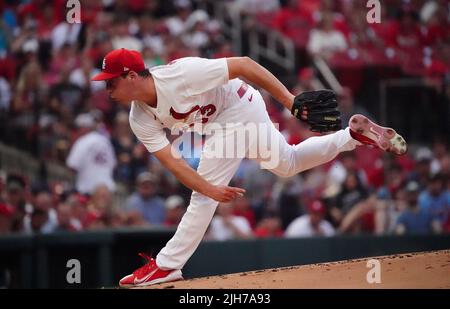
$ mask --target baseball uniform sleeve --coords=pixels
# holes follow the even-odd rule
[[[228,67],[226,58],[214,59],[208,59],[196,57],[188,57],[180,61],[179,65],[182,66],[185,84],[187,93],[191,96],[199,95],[200,94],[223,85],[227,83],[229,79]]]
[[[163,129],[162,125],[153,118],[150,115],[139,109],[137,105],[133,103],[132,108],[129,119],[130,126],[133,132],[136,136],[144,145],[150,153],[160,150],[169,144],[169,142]]]

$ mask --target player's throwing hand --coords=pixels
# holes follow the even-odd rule
[[[229,202],[244,194],[245,193],[245,189],[233,187],[225,186],[214,186],[213,185],[212,190],[209,191],[207,195],[211,198],[219,202]]]

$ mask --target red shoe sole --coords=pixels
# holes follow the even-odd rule
[[[165,277],[152,280],[138,284],[120,284],[119,282],[119,286],[122,288],[145,287],[146,286],[153,285],[161,283],[165,283],[179,281],[184,280],[184,279],[180,270],[177,270]]]
[[[177,281],[184,280],[184,279],[180,270],[175,270],[167,276],[162,278],[160,278],[134,285],[134,286],[139,287],[143,287],[151,285],[153,285],[161,283],[173,282]]]
[[[363,115],[358,114],[351,117],[349,122],[349,126],[351,130],[359,135],[364,136],[359,141],[365,144],[368,144],[376,146],[385,151],[392,152],[398,155],[404,155],[407,151],[407,144],[403,137],[397,133],[394,129],[380,126],[373,122]]]

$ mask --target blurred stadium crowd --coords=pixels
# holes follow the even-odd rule
[[[229,39],[224,36],[221,24],[198,5],[199,1],[102,0],[81,1],[82,24],[68,24],[65,19],[65,0],[6,1],[0,1],[0,141],[30,153],[42,162],[56,162],[72,169],[77,183],[50,182],[44,177],[32,182],[27,175],[7,173],[0,168],[0,233],[44,233],[138,226],[176,226],[188,205],[190,192],[179,183],[137,142],[128,125],[128,112],[109,101],[103,83],[89,81],[101,68],[103,57],[110,50],[122,47],[141,51],[147,67],[163,64],[180,57],[197,56],[213,58],[234,56]],[[207,233],[206,239],[224,240],[236,238],[329,236],[340,234],[371,233],[375,234],[438,233],[450,232],[450,158],[448,134],[412,148],[406,156],[396,157],[365,147],[343,154],[332,162],[288,179],[278,178],[250,160],[244,160],[232,182],[246,189],[248,194],[234,202],[220,205]],[[382,1],[382,24],[368,24],[365,19],[368,9],[358,1],[294,0],[238,0],[226,2],[246,13],[252,20],[278,30],[312,55],[320,54],[331,63],[356,62],[360,65],[397,62],[405,72],[430,78],[448,88],[450,47],[449,32],[450,4],[446,1]],[[292,145],[314,135],[263,92],[269,114]],[[352,99],[355,88],[346,88],[339,96],[344,125],[354,112],[369,114]],[[292,88],[295,93],[318,88],[314,69],[304,65],[299,71],[297,83]],[[190,165],[197,168],[201,146],[201,141],[194,146],[194,158],[186,158]],[[114,201],[118,188],[124,188],[128,198],[118,205]]]

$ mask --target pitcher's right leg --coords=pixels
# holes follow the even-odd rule
[[[204,195],[194,191],[191,196],[190,204],[180,223],[174,236],[158,254],[156,260],[159,267],[163,269],[182,269],[182,268],[197,248],[204,235],[217,207],[218,202]],[[224,132],[218,132],[207,138],[197,171],[197,173],[210,183],[214,185],[228,185],[239,166],[243,157],[224,157],[219,154],[214,153],[213,147],[219,143],[230,144],[234,142],[233,136]]]

